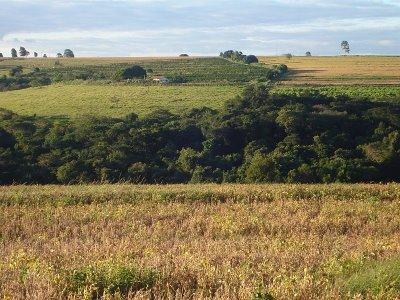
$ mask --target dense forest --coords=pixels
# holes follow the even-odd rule
[[[400,104],[351,99],[347,96],[330,97],[313,90],[300,96],[270,93],[270,86],[266,84],[252,84],[245,89],[242,95],[228,101],[221,112],[205,108],[192,110],[183,115],[176,115],[166,111],[156,111],[142,119],[132,113],[123,118],[88,117],[79,119],[54,119],[32,116],[20,116],[5,110],[0,111],[0,183],[62,183],[131,181],[144,183],[255,182],[361,182],[398,181],[400,177],[398,170],[400,166]]]

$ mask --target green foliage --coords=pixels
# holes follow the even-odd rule
[[[181,83],[186,83],[188,81],[184,76],[180,75],[170,75],[168,78],[169,82],[172,83],[180,84]]]
[[[116,79],[122,79],[122,80],[138,78],[136,79],[143,79],[145,78],[147,74],[145,69],[143,67],[136,65],[134,65],[134,66],[122,69],[117,72],[115,76]]]
[[[254,55],[247,55],[244,60],[244,61],[246,64],[257,63],[259,62],[257,57]]]
[[[370,295],[377,295],[385,293],[388,295],[391,291],[394,296],[400,292],[400,260],[397,256],[390,259],[382,261],[378,261],[365,265],[345,280],[345,289],[353,295],[360,294],[365,296]]]
[[[78,269],[68,270],[64,276],[66,288],[66,293],[71,294],[73,293],[79,295],[92,299],[101,299],[105,296],[126,296],[129,292],[133,293],[142,290],[148,290],[152,288],[157,279],[157,273],[149,269],[142,270],[134,266],[128,266],[112,263],[96,266],[91,266],[83,267]]]
[[[307,88],[309,87],[276,87],[272,92],[273,94],[284,95],[290,95],[298,97],[318,97],[322,95],[336,98],[343,97],[347,97],[356,100],[381,101],[386,102],[400,102],[400,87],[396,86],[330,86]]]
[[[10,70],[9,75],[12,76],[16,76],[21,75],[23,71],[23,67],[21,66],[18,66],[14,67]]]
[[[349,54],[350,52],[350,47],[348,41],[342,41],[341,43],[341,47],[345,54]]]
[[[272,300],[276,299],[262,286],[259,286],[255,292],[254,292],[252,296],[252,300]]]
[[[241,51],[228,50],[228,51],[223,52],[220,53],[220,57],[227,59],[238,62],[243,62],[247,64],[256,63],[258,63],[258,58],[254,55],[244,55]]]
[[[19,50],[19,55],[22,57],[28,56],[30,53],[25,49],[26,48],[21,46]]]
[[[17,53],[16,49],[14,48],[12,48],[11,51],[11,56],[12,58],[16,58],[18,56]]]
[[[0,125],[8,139],[14,142],[3,146],[4,182],[56,183],[107,182],[129,181],[142,183],[213,182],[298,182],[307,183],[399,181],[400,155],[400,104],[365,101],[359,101],[346,97],[328,97],[317,92],[301,96],[270,93],[271,87],[266,84],[252,84],[245,88],[242,95],[228,101],[222,111],[214,111],[206,108],[189,111],[179,116],[165,110],[157,110],[141,118],[133,114],[121,118],[96,117],[92,116],[60,121],[38,117],[23,117],[4,111],[0,120]]]
[[[73,58],[75,57],[73,51],[69,49],[65,49],[64,53],[64,57],[69,58]]]
[[[177,79],[176,83],[210,84],[214,85],[241,84],[247,83],[254,80],[264,81],[279,79],[285,72],[283,65],[271,66],[255,64],[251,65],[235,63],[226,59],[216,58],[192,58],[188,59],[161,59],[132,61],[154,75],[160,75],[168,78]],[[107,82],[108,81],[121,81],[123,70],[131,68],[132,64],[123,63],[119,64],[105,64],[93,65],[81,62],[78,58],[77,60],[64,60],[62,65],[59,61],[56,66],[54,60],[40,60],[40,67],[42,72],[54,82],[80,80],[86,80]],[[23,65],[29,67],[36,66],[36,64],[27,60]],[[3,69],[8,70],[13,66],[6,64]],[[145,83],[153,83],[150,77]],[[144,78],[142,73],[139,78]]]

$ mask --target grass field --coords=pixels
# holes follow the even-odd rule
[[[159,108],[166,109],[179,113],[192,108],[205,106],[217,109],[221,108],[225,101],[235,96],[241,91],[241,87],[231,86],[169,86],[111,85],[81,84],[68,85],[56,84],[49,86],[4,92],[0,93],[0,107],[8,109],[23,115],[58,116],[70,116],[74,117],[87,114],[117,117],[124,116],[129,113],[134,112],[142,116]]]
[[[88,114],[104,116],[120,117],[132,112],[143,116],[157,109],[167,109],[176,113],[181,113],[188,109],[206,106],[215,109],[221,109],[225,101],[233,97],[241,92],[242,87],[229,85],[191,86],[164,86],[154,85],[150,86],[132,85],[107,85],[78,83],[80,84],[57,84],[49,86],[10,91],[0,93],[0,107],[8,109],[22,115],[57,116],[66,116],[75,117]],[[400,87],[394,86],[328,86],[315,88],[322,93],[331,96],[344,94],[353,97],[367,98],[376,101],[391,101],[396,102],[400,101]],[[277,86],[272,93],[299,94],[307,92],[310,88],[300,87]]]
[[[291,71],[283,83],[293,85],[302,85],[306,84],[315,85],[330,85],[334,84],[338,85],[369,84],[377,85],[375,84],[393,85],[400,84],[400,57],[378,56],[345,56],[323,57],[294,57],[290,60],[282,56],[275,56],[271,57],[261,57],[260,61],[270,64],[278,64],[282,63],[287,65]]]
[[[47,299],[52,298],[90,298],[105,294],[112,297],[185,299],[189,298],[246,299],[311,299],[386,299],[400,297],[400,185],[337,185],[188,185],[154,186],[116,185],[66,186],[22,186],[0,187],[0,294],[4,299],[13,298]]]

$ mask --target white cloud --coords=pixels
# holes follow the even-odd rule
[[[330,20],[322,19],[307,23],[278,25],[270,24],[260,24],[214,27],[192,27],[184,28],[176,27],[155,29],[137,30],[73,30],[41,32],[18,32],[5,34],[2,39],[4,42],[23,41],[54,41],[77,40],[94,39],[111,40],[109,41],[118,40],[139,38],[144,39],[151,39],[156,37],[181,36],[192,34],[200,34],[217,35],[229,33],[238,33],[247,35],[267,33],[288,34],[295,34],[326,31],[337,32],[362,31],[369,30],[400,30],[400,17],[391,17],[387,18],[380,18],[364,19],[360,18],[354,19]],[[387,40],[382,40],[380,44],[389,44]]]
[[[385,40],[380,40],[376,41],[376,45],[377,44],[381,46],[390,46],[394,44],[394,41],[393,40],[383,39]]]

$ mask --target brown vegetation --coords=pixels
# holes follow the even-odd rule
[[[169,298],[270,299],[268,295],[278,299],[331,299],[360,297],[385,299],[399,297],[400,293],[395,277],[393,286],[376,283],[375,271],[390,273],[392,269],[381,265],[396,258],[400,252],[400,184],[387,185],[184,185],[162,186],[107,185],[75,186],[22,186],[0,187],[0,295],[7,299],[87,298],[95,298],[105,295],[109,298]]]
[[[295,56],[289,60],[283,56],[274,56],[270,57],[259,57],[261,62],[272,64],[285,64],[289,67],[290,73],[286,80],[282,83],[293,85],[302,85],[306,84],[319,85],[352,85],[356,84],[371,85],[395,85],[400,83],[400,57],[378,56],[331,56],[323,57],[319,56],[309,57],[301,57]]]

